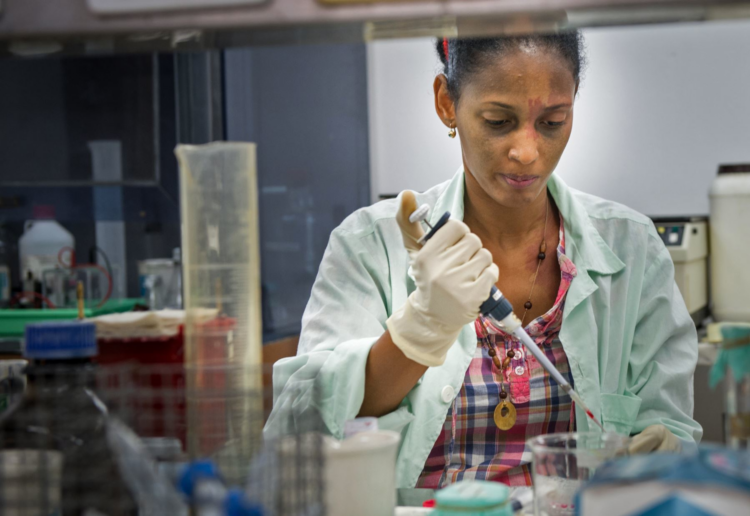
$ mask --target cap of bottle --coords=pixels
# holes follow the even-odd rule
[[[77,321],[63,321],[58,322],[31,324],[27,325],[23,354],[24,358],[39,360],[59,360],[92,357],[98,355],[98,350],[96,338],[96,328],[93,323]]]
[[[229,490],[224,505],[224,514],[227,516],[263,516],[264,514],[263,507],[248,500],[242,490],[235,488]]]

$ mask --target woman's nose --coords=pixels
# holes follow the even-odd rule
[[[529,165],[536,161],[539,157],[538,149],[535,141],[533,137],[526,137],[524,134],[524,137],[517,139],[513,146],[510,149],[508,157],[512,160],[517,161],[523,165]]]

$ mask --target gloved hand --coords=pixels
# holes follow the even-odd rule
[[[386,323],[393,341],[409,359],[426,366],[438,366],[443,364],[449,349],[456,340],[463,326],[475,320],[479,314],[479,307],[487,298],[493,284],[497,281],[499,272],[492,259],[490,252],[483,248],[480,240],[463,222],[451,219],[420,249],[416,241],[422,232],[421,227],[408,222],[408,209],[398,217],[405,244],[410,251],[411,262],[416,288],[402,307],[393,313]]]
[[[657,424],[646,427],[640,434],[633,437],[628,448],[629,454],[641,454],[655,452],[679,452],[681,448],[680,440],[668,429],[663,425]]]

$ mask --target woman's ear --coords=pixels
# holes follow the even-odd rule
[[[455,127],[456,123],[455,109],[455,105],[448,90],[448,85],[446,76],[443,74],[438,74],[435,79],[433,85],[435,100],[435,105],[436,113],[446,126],[450,128]]]

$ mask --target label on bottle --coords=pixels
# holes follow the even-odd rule
[[[5,306],[10,300],[10,271],[8,267],[0,264],[0,306]]]
[[[44,271],[52,269],[58,268],[60,264],[57,256],[47,255],[28,255],[23,258],[21,265],[24,280],[30,271],[34,279],[41,281],[43,276]]]
[[[0,513],[4,516],[28,516],[32,515],[49,516],[61,516],[61,496],[63,455],[59,452],[55,451],[21,449],[0,451]]]

